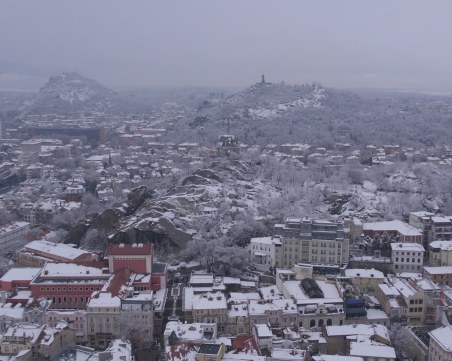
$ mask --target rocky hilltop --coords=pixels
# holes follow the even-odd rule
[[[165,194],[159,197],[146,199],[138,210],[131,215],[122,219],[118,228],[118,232],[111,237],[112,241],[129,243],[136,242],[149,242],[183,249],[188,241],[197,236],[210,237],[220,237],[239,225],[243,226],[245,219],[249,219],[251,223],[258,218],[265,218],[267,206],[271,200],[280,197],[279,190],[264,180],[255,180],[256,169],[250,162],[222,160],[214,163],[207,169],[199,169],[183,179],[181,184],[168,190]]]
[[[50,77],[49,81],[42,87],[28,108],[29,113],[46,114],[60,114],[67,115],[84,112],[103,112],[107,111],[113,107],[116,101],[117,95],[111,90],[96,81],[84,77],[79,74],[75,73],[63,73],[59,75]]]

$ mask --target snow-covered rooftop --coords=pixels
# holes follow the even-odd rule
[[[216,335],[216,325],[209,323],[182,323],[179,321],[171,321],[166,324],[164,332],[164,336],[167,337],[171,335],[173,331],[179,339],[183,341],[202,341],[209,340]]]
[[[264,337],[264,338],[273,337],[273,333],[272,332],[267,324],[254,324],[253,326],[256,330],[257,337],[261,338]]]
[[[94,277],[109,278],[110,274],[103,273],[102,269],[93,267],[89,267],[70,263],[46,263],[41,272],[41,277],[46,278],[92,278]]]
[[[422,236],[422,232],[418,228],[399,220],[391,220],[393,221],[388,221],[368,223],[363,223],[363,230],[376,231],[396,231],[406,236]]]
[[[23,268],[13,268],[9,270],[1,277],[0,281],[5,282],[10,282],[16,280],[29,280],[31,281],[41,270],[41,268],[37,268],[25,267]]]
[[[444,274],[452,274],[452,266],[447,266],[429,267],[428,266],[423,269],[428,273],[433,275]]]
[[[361,335],[365,335],[370,337],[374,335],[377,335],[381,337],[386,340],[390,339],[387,327],[382,325],[376,324],[369,325],[365,324],[354,324],[350,325],[330,326],[326,326],[326,334],[331,337],[332,336],[338,336]]]
[[[432,241],[429,245],[430,248],[444,250],[442,251],[447,251],[452,250],[452,241],[446,241],[438,240],[436,241]]]
[[[425,251],[424,247],[420,244],[415,243],[403,242],[394,242],[396,243],[391,243],[391,247],[392,251],[408,251],[423,252]]]
[[[319,303],[325,304],[326,303],[342,303],[343,300],[335,284],[320,280],[316,280],[317,284],[323,293],[324,297],[322,298],[310,298],[303,290],[300,286],[300,281],[286,281],[282,284],[285,290],[284,294],[287,296],[294,297],[296,301],[297,305]]]
[[[447,351],[452,352],[452,325],[448,325],[441,327],[431,331],[429,334],[443,349]]]
[[[121,305],[121,301],[119,297],[117,296],[113,296],[111,293],[107,292],[97,292],[92,295],[86,307],[101,308],[109,307],[114,308],[119,308]]]
[[[44,240],[36,240],[38,241],[33,241],[27,244],[24,249],[29,252],[39,252],[46,253],[50,255],[53,255],[71,260],[74,260],[79,257],[90,252],[75,248],[62,243],[56,243]]]
[[[372,357],[378,359],[382,358],[387,359],[394,359],[395,361],[396,356],[394,348],[389,346],[379,344],[375,344],[370,342],[350,342],[350,356],[361,356],[367,359]]]
[[[384,279],[384,274],[380,271],[376,270],[372,268],[373,269],[346,269],[345,272],[345,276],[350,277],[355,277],[374,278]]]

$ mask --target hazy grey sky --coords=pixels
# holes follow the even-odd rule
[[[452,90],[452,1],[420,0],[311,0],[217,0],[143,1],[85,0],[70,1],[56,0],[3,0],[0,5],[0,61],[25,65],[49,74],[74,69],[107,85],[170,86],[202,85],[225,86],[245,86],[257,81],[264,72],[269,81],[295,83],[318,81],[327,86],[346,87],[362,86],[441,90]]]

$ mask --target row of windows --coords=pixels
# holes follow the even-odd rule
[[[396,263],[395,268],[395,269],[402,270],[410,270],[410,265],[400,265],[400,268]],[[421,270],[421,266],[419,266],[411,265],[411,270],[416,270],[420,271]]]
[[[40,287],[40,291],[66,291],[66,290],[70,292],[75,291],[92,291],[97,290],[97,287],[67,287],[69,288],[63,287]]]
[[[411,261],[413,263],[421,263],[421,259],[419,257],[418,259],[412,258]],[[400,260],[400,262],[405,262],[405,258],[406,260],[406,262],[410,262],[410,258],[406,257],[408,258],[401,257]],[[399,257],[396,257],[395,260],[397,262],[399,262]]]
[[[401,251],[397,251],[396,250],[395,255],[400,255],[404,256],[406,252],[407,257],[408,256],[422,256],[422,253],[420,252],[407,252]]]
[[[417,307],[411,308],[410,306],[409,311],[410,312],[422,312],[422,307]]]
[[[414,299],[416,300],[411,299],[410,302],[411,305],[416,304],[423,304],[423,299]]]
[[[59,304],[69,302],[67,303],[72,303],[72,298],[70,295],[67,299],[66,296],[62,296],[64,297],[52,297],[52,302],[55,304]],[[74,299],[74,303],[77,303],[88,302],[89,298],[90,297],[84,297],[80,296],[80,297],[75,296]]]

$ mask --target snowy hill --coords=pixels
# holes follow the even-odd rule
[[[116,96],[114,92],[95,81],[84,77],[77,73],[63,73],[56,76],[52,76],[46,84],[41,89],[29,108],[29,112],[41,114],[49,113],[64,114],[70,114],[84,112],[102,112],[107,110],[112,107]]]
[[[226,132],[229,126],[242,143],[260,145],[294,143],[306,143],[320,147],[332,148],[335,143],[350,143],[357,146],[395,144],[406,146],[418,147],[449,143],[452,117],[452,97],[423,94],[390,93],[366,94],[360,95],[351,91],[323,87],[315,83],[311,84],[297,85],[258,83],[221,101],[204,100],[189,119],[180,121],[175,128],[195,140],[208,145],[214,144],[219,134]],[[178,134],[168,132],[168,138],[178,137]]]

